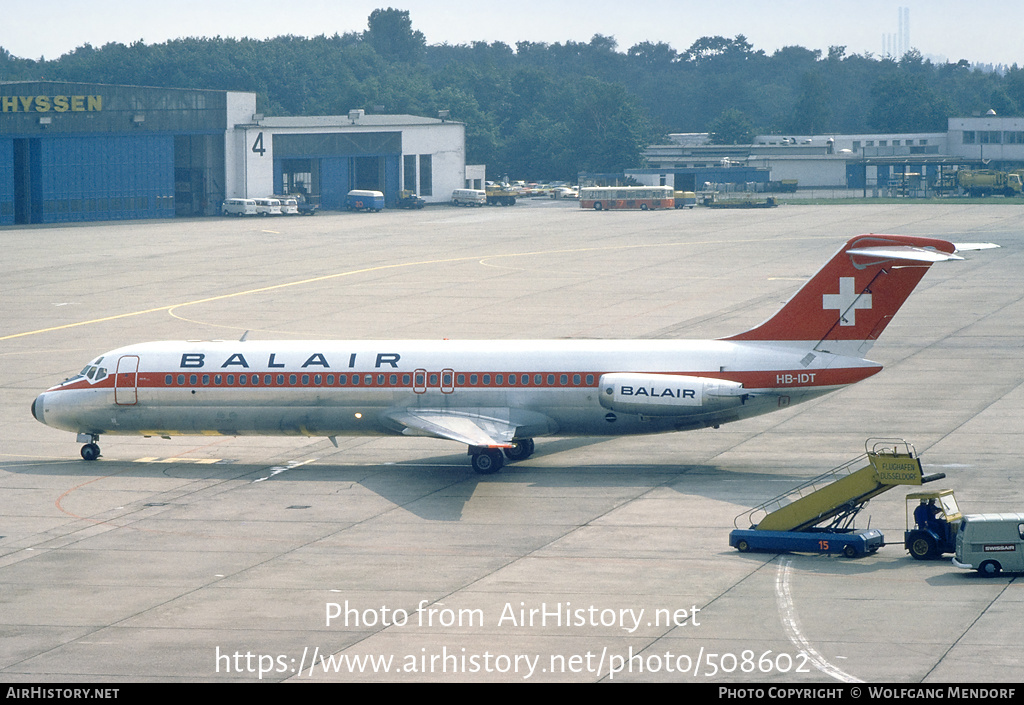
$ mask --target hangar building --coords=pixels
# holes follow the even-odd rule
[[[983,116],[947,118],[947,132],[916,133],[842,134],[789,137],[758,135],[750,145],[711,145],[707,133],[682,133],[669,135],[670,144],[649,146],[644,153],[647,168],[626,170],[626,174],[647,185],[667,184],[694,191],[694,182],[733,183],[758,182],[743,171],[753,168],[770,173],[772,181],[795,180],[803,188],[856,189],[863,190],[892,188],[913,181],[919,182],[923,195],[934,189],[944,175],[958,168],[1012,170],[1024,167],[1024,117],[1000,117],[992,111]]]
[[[359,109],[344,116],[276,118],[257,114],[255,93],[58,82],[0,83],[0,225],[215,215],[225,197],[257,197],[280,193],[306,193],[328,210],[342,207],[345,194],[353,188],[383,190],[387,204],[394,204],[401,189],[417,190],[428,202],[447,202],[453,189],[462,187],[465,176],[464,124],[448,120],[401,115],[367,115]]]

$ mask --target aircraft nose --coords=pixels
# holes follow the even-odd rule
[[[33,416],[41,423],[45,423],[43,416],[44,403],[43,400],[44,394],[41,394],[33,401],[31,407]]]

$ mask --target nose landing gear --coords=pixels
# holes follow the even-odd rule
[[[91,461],[96,460],[100,455],[100,448],[97,443],[99,436],[96,434],[78,434],[78,441],[85,443],[81,450],[81,455],[84,460]]]

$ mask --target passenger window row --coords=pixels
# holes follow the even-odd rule
[[[179,374],[165,374],[165,386],[180,386],[248,387],[269,386],[280,387],[337,386],[410,387],[413,383],[413,374],[406,373],[299,374],[295,373],[209,374]],[[595,375],[591,373],[457,373],[455,377],[455,385],[461,387],[514,387],[595,386]],[[438,373],[425,373],[417,371],[415,380],[418,387],[426,386],[437,387],[442,381]],[[442,380],[446,386],[451,384],[451,373],[446,371]]]

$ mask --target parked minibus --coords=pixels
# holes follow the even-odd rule
[[[255,200],[244,198],[228,198],[223,202],[221,210],[222,215],[229,216],[237,216],[256,215],[257,212]]]
[[[962,519],[956,538],[955,555],[952,562],[958,568],[974,570],[985,576],[993,576],[1002,571],[1024,572],[1024,513],[993,513],[991,514],[965,515]]]

